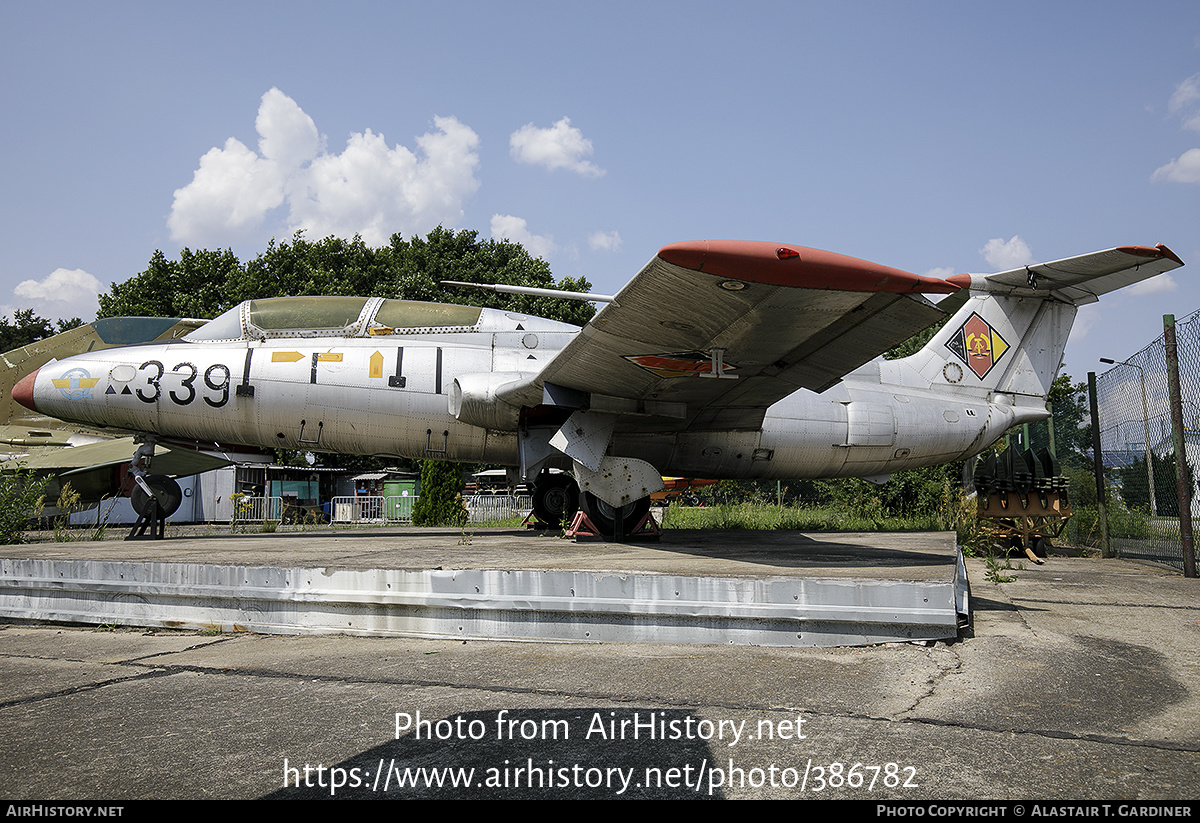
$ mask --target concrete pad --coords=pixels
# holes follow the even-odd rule
[[[1197,582],[1148,566],[1113,560],[1051,558],[1046,566],[1018,570],[1009,584],[987,581],[981,561],[966,562],[976,602],[974,634],[956,642],[829,649],[626,643],[535,643],[372,638],[154,633],[9,625],[0,630],[0,682],[21,684],[0,702],[0,766],[5,796],[14,800],[309,797],[685,797],[931,800],[1036,799],[1120,804],[1192,801],[1200,791],[1200,711]],[[675,723],[677,738],[622,737],[634,720]],[[409,772],[418,785],[398,788],[395,776],[420,768],[476,769],[467,787],[447,783],[464,772]],[[418,711],[429,732],[396,731],[396,713],[414,720]],[[331,788],[331,774],[363,785]],[[549,784],[528,786],[538,770]],[[497,734],[512,719],[514,734]]]

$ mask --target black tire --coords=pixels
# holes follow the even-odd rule
[[[147,483],[155,492],[158,499],[158,518],[165,518],[175,513],[181,504],[183,496],[180,486],[173,478],[165,475],[152,475],[145,478]],[[136,483],[130,495],[131,504],[139,516],[146,516],[150,508],[151,497]]]
[[[589,492],[583,492],[580,502],[584,511],[602,534],[611,535],[615,533],[614,525],[618,517],[616,509]],[[624,537],[632,532],[646,515],[650,507],[650,497],[643,497],[626,506],[619,534]]]
[[[543,474],[535,482],[532,496],[534,512],[540,522],[556,527],[573,517],[579,506],[579,489],[573,478],[564,474]]]
[[[1049,546],[1049,540],[1043,537],[1036,537],[1032,539],[1032,552],[1038,557],[1044,559],[1047,557],[1047,550]]]

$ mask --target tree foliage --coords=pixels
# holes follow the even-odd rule
[[[1151,452],[1152,467],[1154,478],[1156,512],[1157,516],[1178,517],[1180,513],[1176,479],[1175,451],[1161,455]],[[1127,508],[1150,513],[1149,479],[1144,458],[1119,469],[1116,473],[1121,483],[1120,494]],[[1186,488],[1194,489],[1194,472],[1191,463],[1186,462]]]
[[[442,461],[424,461],[422,465],[420,494],[413,509],[412,522],[418,526],[465,526],[468,514],[461,496],[464,485],[462,477],[462,469],[459,464]]]
[[[298,231],[290,241],[268,243],[267,249],[244,264],[229,250],[220,251],[183,249],[178,260],[170,260],[157,250],[144,271],[99,296],[99,316],[145,316],[211,318],[245,300],[284,296],[325,295],[375,296],[500,308],[581,325],[591,318],[594,308],[584,302],[440,286],[441,280],[518,285],[574,291],[589,291],[590,285],[584,278],[555,280],[546,262],[529,254],[521,245],[507,241],[480,240],[476,231],[454,231],[438,227],[423,238],[404,239],[396,233],[385,247],[371,248],[359,237],[349,240],[333,237],[313,242]]]
[[[0,317],[0,351],[9,351],[41,340],[51,336],[83,325],[82,320],[75,318],[68,320],[59,320],[52,322],[35,314],[32,309],[19,309],[14,312],[12,322],[6,317]]]
[[[36,516],[42,507],[42,502],[47,487],[51,481],[50,477],[36,477],[32,472],[18,471],[0,475],[0,544],[8,545],[24,542],[24,532],[30,518]]]

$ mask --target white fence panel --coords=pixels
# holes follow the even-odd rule
[[[525,515],[532,509],[532,497],[528,495],[471,495],[463,498],[469,514],[469,523],[482,523],[498,521]]]
[[[379,523],[384,522],[385,498],[377,496],[349,496],[347,497],[333,497],[331,503],[331,520],[335,523],[351,523],[366,522]]]
[[[239,522],[259,522],[273,520],[277,521],[281,519],[282,507],[282,497],[243,497],[235,504],[234,519]]]

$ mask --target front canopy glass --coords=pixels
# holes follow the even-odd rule
[[[318,296],[314,297],[284,297],[248,301],[233,308],[184,337],[193,341],[231,340],[263,337],[316,336],[321,334],[362,336],[368,333],[383,334],[422,329],[470,328],[478,323],[481,311],[478,307],[397,300],[384,300],[358,297]],[[368,304],[371,317],[365,322],[359,322]]]

